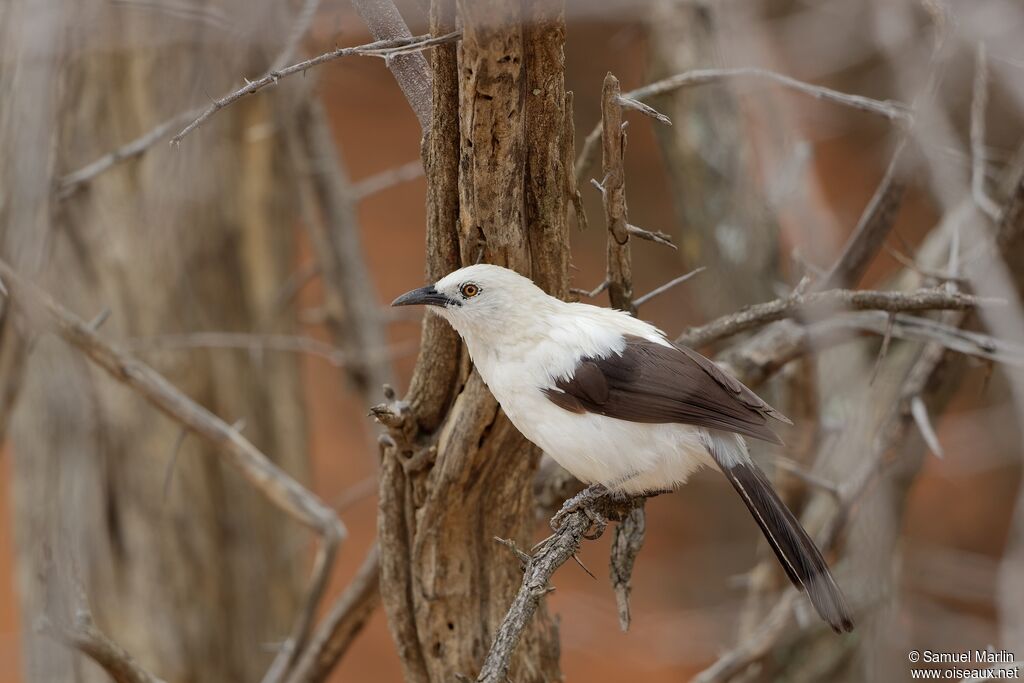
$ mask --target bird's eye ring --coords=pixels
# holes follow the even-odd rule
[[[477,296],[480,292],[479,286],[473,283],[464,283],[460,288],[460,292],[463,297],[467,299]]]

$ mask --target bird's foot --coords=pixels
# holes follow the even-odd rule
[[[550,525],[555,533],[561,529],[569,515],[578,512],[584,512],[591,521],[594,531],[584,535],[587,539],[600,537],[608,523],[607,519],[597,508],[597,503],[613,494],[602,484],[593,484],[571,498],[565,501],[560,510],[551,518]]]

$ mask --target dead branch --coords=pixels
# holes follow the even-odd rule
[[[418,159],[367,177],[362,180],[352,183],[352,193],[355,199],[360,201],[372,195],[391,188],[397,185],[414,180],[423,176],[424,170],[422,161]]]
[[[635,299],[634,304],[638,308],[656,297],[685,282],[707,269],[701,266],[660,286],[649,292]]]
[[[326,114],[319,102],[311,101],[304,110],[295,129],[289,132],[296,142],[291,146],[298,174],[304,185],[302,200],[305,226],[314,247],[314,253],[324,285],[324,321],[336,344],[344,350],[348,358],[346,372],[367,406],[375,402],[383,385],[391,383],[392,370],[389,356],[380,354],[380,350],[388,348],[385,331],[367,267],[359,231],[354,193],[333,137]]]
[[[985,144],[985,119],[987,108],[988,74],[987,55],[984,43],[979,43],[976,52],[970,119],[971,173],[971,191],[976,205],[993,221],[999,220],[999,207],[986,191],[985,186],[987,163]]]
[[[288,678],[288,683],[320,683],[325,680],[365,625],[380,603],[379,572],[380,568],[379,551],[375,543],[356,575],[320,623]]]
[[[424,133],[430,129],[432,109],[432,75],[430,67],[423,55],[418,52],[412,52],[387,58],[386,62],[417,118]],[[408,40],[413,38],[411,32],[394,3],[390,0],[352,0],[353,7],[367,26],[375,40]]]
[[[78,170],[64,176],[58,181],[56,194],[58,200],[66,199],[88,182],[120,162],[139,156],[175,129],[203,114],[204,107],[196,107],[180,113],[158,125],[143,135]],[[293,23],[283,48],[271,65],[271,71],[284,68],[292,58],[299,44],[309,29],[321,0],[307,0]]]
[[[379,57],[389,60],[398,56],[424,50],[435,46],[457,41],[460,37],[460,32],[456,31],[442,36],[434,37],[427,35],[405,38],[382,40],[358,46],[340,48],[280,69],[272,69],[254,81],[247,81],[246,85],[214,101],[197,117],[170,140],[171,145],[179,144],[182,139],[201,125],[217,112],[247,95],[252,94],[268,86],[274,85],[281,79],[340,58],[353,55]]]
[[[636,310],[632,300],[632,280],[630,251],[628,245],[629,235],[625,191],[625,174],[623,160],[626,142],[626,135],[623,122],[619,80],[609,72],[605,78],[602,91],[602,116],[601,129],[602,151],[602,180],[597,185],[602,195],[608,233],[607,260],[607,277],[609,296],[612,307],[635,315]]]
[[[164,683],[163,679],[158,678],[147,671],[122,647],[107,636],[96,626],[89,611],[83,607],[76,612],[74,626],[64,626],[46,620],[39,624],[39,630],[50,635],[63,644],[80,652],[88,657],[107,672],[115,683]]]
[[[501,683],[505,681],[510,667],[510,660],[526,626],[533,615],[542,597],[551,590],[548,584],[554,572],[577,552],[592,522],[584,511],[571,513],[560,530],[543,542],[527,563],[521,586],[496,635],[477,679],[478,683]]]
[[[713,83],[726,79],[749,77],[767,79],[788,88],[812,97],[876,115],[904,124],[912,122],[912,112],[906,105],[898,102],[877,100],[858,95],[846,93],[808,83],[768,70],[754,67],[698,69],[687,71],[622,94],[623,98],[641,103],[654,97],[674,92],[681,89]],[[588,135],[575,164],[576,178],[584,177],[596,153],[598,143],[601,138],[601,126],[597,125]]]
[[[856,285],[885,240],[894,225],[902,203],[906,187],[906,178],[910,164],[910,154],[907,149],[909,136],[904,135],[898,143],[884,175],[874,194],[861,215],[853,232],[847,241],[839,257],[824,277],[819,280],[817,288],[822,290],[837,287],[848,287]]]
[[[822,310],[839,309],[876,310],[894,312],[907,312],[933,310],[967,310],[998,302],[969,295],[934,289],[921,289],[910,292],[853,290],[835,289],[807,294],[796,293],[765,303],[752,305],[738,312],[724,316],[710,323],[691,329],[676,339],[676,343],[697,348],[771,322],[812,313],[814,309]]]

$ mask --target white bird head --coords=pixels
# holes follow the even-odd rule
[[[546,294],[529,279],[509,269],[489,264],[476,264],[456,270],[432,284],[406,293],[394,300],[391,306],[416,305],[427,305],[429,309],[445,318],[462,337],[488,337],[508,330],[524,316],[556,300]]]

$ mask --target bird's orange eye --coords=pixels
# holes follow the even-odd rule
[[[480,292],[480,288],[476,284],[470,283],[465,283],[460,288],[460,292],[464,298],[471,298],[477,296]]]

